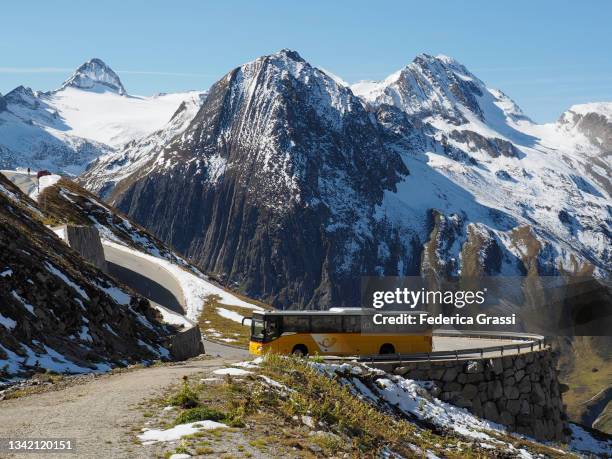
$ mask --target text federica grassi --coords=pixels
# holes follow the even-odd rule
[[[437,325],[450,325],[454,326],[465,325],[516,325],[516,314],[512,314],[505,316],[492,316],[482,313],[475,316],[464,316],[457,314],[450,316],[445,316],[441,314],[435,315],[429,315],[425,313],[419,314],[398,313],[393,315],[375,314],[372,317],[372,323],[376,326],[426,325],[430,326]]]

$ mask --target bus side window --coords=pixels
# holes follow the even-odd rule
[[[313,315],[312,320],[311,329],[312,333],[325,333],[342,332],[342,316],[319,316]]]
[[[343,318],[343,331],[347,333],[361,333],[361,316],[355,315],[345,315]]]
[[[287,332],[306,333],[310,332],[309,317],[305,316],[292,316],[288,315],[283,318],[283,332]]]

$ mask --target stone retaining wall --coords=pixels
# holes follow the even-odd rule
[[[507,426],[510,430],[542,440],[565,441],[567,431],[567,419],[563,405],[555,358],[549,349],[540,351],[488,359],[406,363],[394,369],[394,373],[412,379],[433,381],[432,395],[442,400],[464,408],[476,415]]]

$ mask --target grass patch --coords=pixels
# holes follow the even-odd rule
[[[227,414],[220,412],[220,411],[203,406],[191,408],[184,411],[180,413],[177,417],[174,422],[175,425],[208,420],[220,422],[227,418]]]
[[[216,295],[210,295],[206,299],[200,316],[198,320],[200,328],[207,339],[224,344],[229,344],[247,348],[249,343],[250,335],[250,327],[244,326],[239,323],[221,316],[216,309],[220,307],[247,317],[251,316],[251,310],[247,308],[224,304],[220,302],[220,297]]]
[[[592,337],[574,337],[571,349],[571,358],[562,361],[560,366],[562,381],[570,387],[569,391],[563,394],[563,400],[567,407],[568,416],[575,421],[579,421],[585,408],[584,403],[596,394],[610,385],[612,378],[612,364],[594,351],[599,343]]]
[[[307,360],[271,355],[265,358],[259,369],[253,370],[291,388],[292,392],[280,391],[266,384],[255,374],[240,378],[226,377],[223,383],[207,384],[195,383],[204,375],[192,376],[192,384],[182,383],[197,394],[199,407],[189,408],[171,416],[175,424],[210,419],[235,427],[249,426],[243,429],[220,429],[200,432],[183,438],[181,445],[200,455],[212,454],[220,458],[225,452],[241,457],[268,455],[272,457],[285,457],[289,450],[296,457],[380,457],[391,452],[406,457],[424,457],[429,452],[448,459],[468,458],[509,457],[507,447],[501,446],[494,450],[484,448],[449,429],[430,428],[415,424],[391,410],[385,411],[357,397],[336,379],[321,373]],[[492,435],[504,442],[553,458],[571,457],[564,452],[500,433]],[[315,424],[305,423],[304,416],[310,416]]]

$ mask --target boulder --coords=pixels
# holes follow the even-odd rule
[[[515,415],[519,414],[521,406],[521,401],[517,400],[508,400],[506,407],[509,412],[513,415]]]
[[[494,400],[500,398],[503,394],[503,387],[500,381],[496,380],[488,383],[487,392],[488,398]]]
[[[499,375],[503,373],[503,368],[502,359],[498,358],[493,358],[495,359],[490,359],[487,361],[487,365],[492,371],[495,375]]]
[[[519,392],[524,394],[532,392],[531,391],[531,383],[529,379],[528,378],[524,378],[519,384],[518,386]]]

